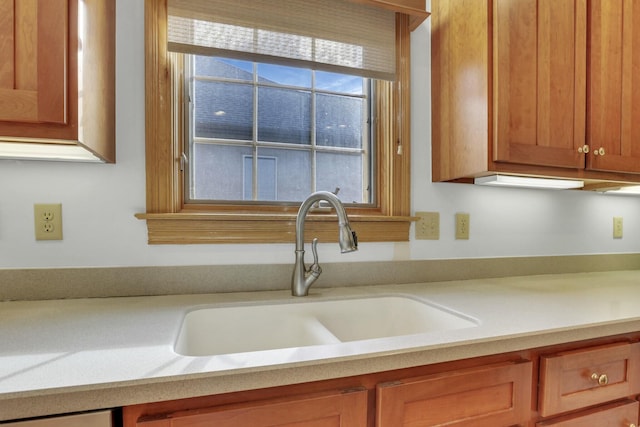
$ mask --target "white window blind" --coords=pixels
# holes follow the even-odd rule
[[[371,78],[393,80],[395,76],[395,13],[387,10],[340,0],[168,0],[169,11],[168,26],[169,50],[178,52],[231,57],[262,62],[269,62],[305,67],[319,70],[359,75]]]

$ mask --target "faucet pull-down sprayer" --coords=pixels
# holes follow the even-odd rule
[[[322,270],[318,262],[317,247],[318,238],[314,238],[312,242],[312,249],[314,262],[308,269],[305,265],[304,258],[304,227],[306,216],[313,205],[320,200],[326,201],[333,206],[337,213],[339,225],[339,242],[342,253],[351,252],[357,250],[357,239],[356,234],[350,227],[348,218],[346,212],[342,203],[337,196],[332,193],[324,191],[320,191],[312,194],[302,203],[298,212],[296,220],[296,236],[295,263],[292,280],[292,295],[297,296],[304,296],[308,295],[309,288],[318,278],[321,274]]]

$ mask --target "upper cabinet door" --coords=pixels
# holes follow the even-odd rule
[[[586,0],[495,0],[493,4],[494,118],[494,130],[493,161],[570,168],[584,168],[585,159],[583,147],[586,143],[585,129],[586,109],[586,35],[587,10]]]
[[[590,68],[588,119],[589,144],[592,152],[588,157],[587,168],[595,170],[640,173],[640,1],[634,0],[613,1],[607,0],[591,0],[590,5]]]
[[[0,0],[0,120],[29,123],[49,123],[66,124],[68,111],[67,112],[68,22],[67,0]]]

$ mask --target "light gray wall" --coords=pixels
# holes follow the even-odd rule
[[[0,268],[238,264],[288,263],[293,261],[293,245],[227,245],[147,246],[145,222],[135,219],[134,214],[145,210],[144,165],[144,115],[143,0],[117,0],[117,165],[108,165],[6,161],[0,161]],[[439,211],[441,215],[441,239],[437,241],[411,241],[407,243],[362,243],[358,253],[340,255],[336,244],[321,244],[318,249],[323,262],[344,262],[553,255],[635,253],[640,251],[640,198],[625,198],[588,193],[480,188],[468,185],[430,183],[430,65],[429,24],[428,20],[412,34],[412,202],[414,211]],[[35,242],[33,230],[33,203],[63,203],[64,240],[60,242]],[[469,212],[471,216],[471,240],[455,241],[453,237],[453,221],[455,212]],[[624,239],[612,240],[612,216],[624,216]]]

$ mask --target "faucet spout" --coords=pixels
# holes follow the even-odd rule
[[[332,193],[324,191],[320,191],[312,194],[302,203],[299,209],[296,220],[296,234],[295,263],[292,280],[292,295],[297,296],[304,296],[308,295],[309,288],[317,279],[320,275],[322,271],[318,263],[317,250],[316,251],[317,239],[313,240],[312,245],[314,262],[308,269],[305,265],[304,256],[304,226],[307,214],[313,205],[317,202],[323,200],[328,202],[336,211],[338,217],[339,233],[339,243],[342,253],[351,252],[357,250],[357,240],[356,233],[351,229],[346,211],[340,199]]]

